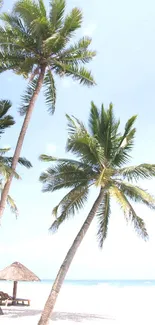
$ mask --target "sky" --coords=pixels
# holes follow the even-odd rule
[[[23,180],[13,182],[10,192],[17,204],[20,213],[18,219],[6,208],[0,229],[0,270],[15,261],[19,261],[36,273],[39,277],[53,279],[66,253],[89,211],[97,192],[92,191],[86,208],[63,225],[55,235],[50,234],[48,230],[53,221],[51,213],[53,208],[63,196],[63,192],[51,193],[42,193],[42,186],[39,181],[39,176],[49,165],[38,160],[39,155],[43,153],[66,158],[65,145],[67,137],[67,128],[65,114],[73,114],[87,124],[91,99],[99,107],[103,102],[106,108],[111,101],[114,105],[115,115],[120,118],[122,128],[129,117],[138,113],[138,118],[136,123],[137,133],[135,141],[135,147],[132,154],[131,164],[137,164],[145,162],[155,163],[155,36],[155,4],[153,0],[139,0],[135,1],[111,0],[67,0],[67,11],[76,6],[82,9],[84,18],[82,27],[75,38],[87,35],[92,37],[92,49],[97,50],[97,57],[89,64],[98,85],[92,88],[82,87],[69,78],[56,80],[57,84],[57,102],[55,116],[50,116],[47,112],[42,92],[38,99],[26,137],[22,151],[22,155],[31,161],[34,167],[30,170],[17,168]],[[138,215],[145,219],[150,239],[147,243],[137,237],[131,225],[126,224],[122,213],[117,205],[113,203],[108,236],[102,251],[98,247],[96,236],[97,224],[95,219],[79,249],[67,275],[67,279],[155,279],[155,261],[154,257],[155,245],[155,213],[139,205],[135,207]],[[19,115],[18,108],[27,82],[20,77],[8,72],[0,76],[0,98],[12,100],[12,114],[16,121],[16,125],[9,129],[1,140],[1,146],[11,146],[13,152],[23,120]],[[155,180],[140,184],[154,195],[155,189]],[[11,10],[14,0],[4,0],[3,10]],[[44,2],[48,6],[48,0]]]

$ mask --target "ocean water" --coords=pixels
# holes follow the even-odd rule
[[[128,279],[130,280],[66,280],[64,281],[64,285],[79,286],[87,286],[106,285],[117,287],[150,287],[155,286],[155,280],[153,279],[146,280],[148,279],[142,280],[135,280],[137,279],[132,280]],[[41,280],[42,284],[52,284],[53,282],[53,280],[47,279],[43,279]]]

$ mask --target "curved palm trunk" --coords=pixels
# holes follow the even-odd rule
[[[38,325],[47,325],[51,314],[55,305],[58,295],[66,275],[73,259],[77,250],[83,239],[96,213],[97,209],[103,198],[103,190],[102,188],[93,206],[88,215],[88,216],[79,232],[76,237],[64,260],[60,268],[56,278],[53,285],[52,289],[44,307],[41,317],[38,323]]]
[[[42,87],[44,78],[45,72],[46,67],[42,67],[38,80],[37,86],[32,97],[23,123],[22,128],[20,132],[16,147],[13,158],[12,162],[12,166],[13,171],[15,170],[17,165],[20,154],[24,140],[25,135],[29,124],[34,107],[36,101]],[[0,206],[0,220],[1,220],[5,207],[6,202],[9,191],[13,176],[13,172],[5,184],[5,185],[1,195]]]

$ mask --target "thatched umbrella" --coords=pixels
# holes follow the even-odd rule
[[[40,279],[31,271],[19,262],[15,262],[1,271],[0,272],[0,280],[10,280],[14,281],[13,290],[13,299],[16,299],[17,293],[17,282],[20,281],[40,281]]]

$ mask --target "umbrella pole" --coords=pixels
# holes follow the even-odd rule
[[[17,295],[17,281],[14,281],[13,292],[13,304],[15,304],[15,300]]]
[[[0,315],[3,315],[3,312],[1,306],[0,309]]]

